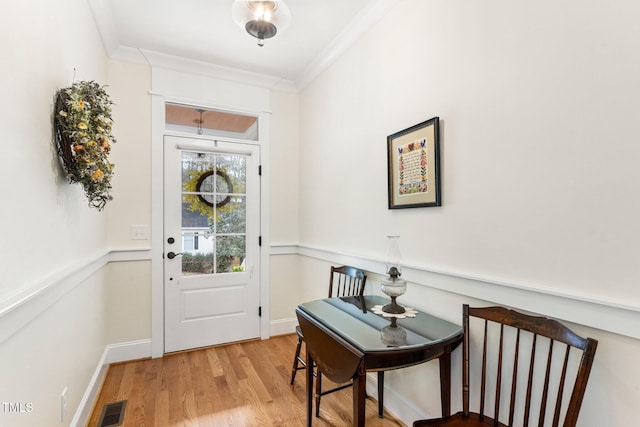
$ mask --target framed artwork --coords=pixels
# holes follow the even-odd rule
[[[388,208],[392,209],[441,206],[440,183],[439,147],[439,118],[435,117],[394,134],[387,136],[388,166]]]

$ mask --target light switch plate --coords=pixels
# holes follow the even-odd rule
[[[148,240],[149,238],[149,226],[147,225],[132,225],[131,228],[131,239],[134,240]]]

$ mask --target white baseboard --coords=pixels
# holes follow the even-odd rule
[[[290,334],[295,332],[295,329],[298,322],[296,318],[291,318],[287,319],[283,319],[271,321],[270,326],[270,336],[274,336],[281,335]]]
[[[123,362],[151,357],[151,339],[142,339],[142,340],[113,344],[107,346],[107,355],[106,364],[109,364]]]
[[[408,426],[412,426],[414,420],[432,418],[431,414],[427,414],[422,410],[418,408],[410,401],[392,389],[385,386],[383,400],[383,407],[396,418]],[[378,394],[377,387],[378,383],[377,378],[377,373],[367,373],[367,380],[366,391],[368,395],[378,399]]]
[[[108,355],[108,346],[104,351],[101,357],[76,411],[70,425],[71,427],[80,426],[85,426],[91,415],[94,403],[96,401],[106,374],[108,366],[106,362]]]
[[[85,426],[89,419],[106,375],[109,364],[151,357],[151,339],[140,340],[109,345],[107,345],[97,365],[93,375],[87,387],[74,416],[70,424],[71,427],[79,426]]]

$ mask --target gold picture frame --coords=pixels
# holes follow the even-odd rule
[[[435,117],[394,134],[387,136],[388,166],[388,209],[424,207],[441,206],[440,175],[439,117]]]

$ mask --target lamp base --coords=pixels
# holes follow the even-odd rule
[[[408,344],[407,343],[407,334],[406,330],[401,327],[397,326],[396,321],[397,317],[391,317],[391,324],[382,328],[381,332],[381,336],[382,342],[386,345],[392,347],[396,347]]]
[[[396,297],[392,296],[391,297],[391,303],[386,305],[382,307],[382,311],[392,314],[401,314],[405,313],[405,308],[396,303]]]

